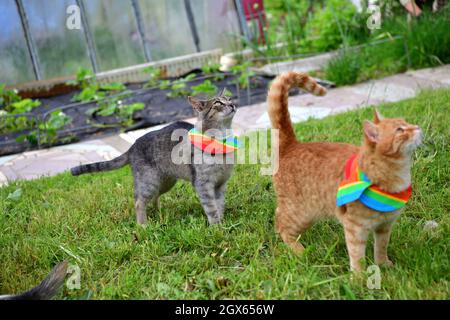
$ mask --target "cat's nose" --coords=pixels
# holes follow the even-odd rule
[[[416,125],[412,126],[413,131],[415,135],[416,136],[422,138],[423,134],[423,133],[420,127]]]

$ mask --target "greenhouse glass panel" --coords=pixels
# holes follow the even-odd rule
[[[192,53],[196,51],[183,0],[168,0],[164,1],[158,0],[139,0],[140,5],[143,18],[146,28],[146,40],[149,44],[152,54],[153,61]]]
[[[76,4],[76,0],[23,0],[24,7],[28,18],[31,33],[36,45],[40,67],[44,79],[55,77],[73,75],[79,67],[90,68],[90,64],[85,43],[83,31],[75,29],[71,30],[66,27],[66,21],[68,17],[66,12],[68,7]]]
[[[217,0],[213,1],[199,0],[190,0],[195,17],[195,21],[200,39],[200,46],[201,50],[209,50],[217,48],[223,48],[225,52],[233,51],[237,50],[238,36],[240,33],[239,22],[237,14],[235,9],[234,0]]]
[[[99,67],[102,71],[144,63],[145,59],[142,43],[137,27],[135,16],[130,1],[92,0],[84,1],[90,27],[94,40],[97,53]]]
[[[20,17],[14,0],[1,0],[0,4],[0,84],[4,83],[9,85],[24,82],[35,80],[33,69],[21,23]]]

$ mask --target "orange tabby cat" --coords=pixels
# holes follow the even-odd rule
[[[288,72],[277,77],[268,92],[268,106],[272,127],[279,130],[279,171],[272,177],[277,197],[277,205],[275,221],[277,231],[283,240],[298,254],[305,249],[297,240],[317,219],[324,217],[336,217],[344,225],[345,237],[352,270],[361,270],[360,262],[364,259],[367,239],[370,231],[374,231],[375,245],[374,255],[376,264],[392,264],[387,255],[387,249],[393,223],[399,216],[401,209],[389,212],[381,212],[371,209],[358,199],[337,207],[337,191],[344,178],[344,170],[350,158],[355,155],[354,162],[372,183],[381,191],[394,196],[408,191],[411,184],[411,176],[410,172],[412,152],[421,142],[421,131],[418,126],[409,124],[404,119],[383,119],[376,110],[374,123],[366,120],[363,125],[364,139],[361,147],[344,143],[319,142],[303,143],[296,140],[288,109],[288,90],[293,87],[301,87],[316,95],[325,95],[327,91],[306,74],[293,72]]]

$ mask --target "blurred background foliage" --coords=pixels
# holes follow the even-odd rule
[[[360,2],[360,7],[354,5],[355,1],[343,0],[303,0],[265,0],[268,19],[265,37],[266,43],[264,49],[254,50],[262,57],[273,62],[277,56],[281,61],[296,55],[306,55],[339,50],[338,56],[329,63],[323,72],[323,76],[339,85],[344,85],[405,71],[409,68],[425,68],[450,63],[450,7],[448,3],[436,13],[427,8],[419,18],[408,17],[407,12],[398,0],[378,0],[381,17],[380,28],[371,30],[366,26],[371,13],[367,11],[367,0]],[[244,41],[244,46],[255,48],[259,44]]]
[[[355,0],[264,0],[267,19],[262,45],[261,38],[247,39],[240,34],[238,20],[233,0],[191,0],[195,21],[200,36],[200,51],[223,47],[224,52],[237,51],[243,48],[253,48],[258,58],[269,58],[264,61],[287,60],[298,56],[340,50],[339,57],[326,68],[327,77],[333,80],[340,79],[337,84],[345,84],[412,68],[420,68],[449,63],[450,51],[450,39],[448,31],[450,24],[450,14],[449,5],[436,13],[426,12],[419,18],[408,19],[407,13],[398,0],[381,0],[377,1],[382,16],[381,28],[372,31],[366,26],[370,15],[367,11],[367,0],[359,1],[359,5],[355,6]],[[35,41],[44,78],[73,75],[79,67],[91,68],[83,33],[60,27],[65,24],[67,6],[75,4],[76,0],[38,0],[23,0]],[[86,0],[87,18],[91,27],[101,71],[138,64],[145,62],[140,38],[129,2],[110,2],[106,0]],[[196,52],[183,2],[179,0],[139,0],[146,31],[146,40],[150,47],[153,61]],[[14,0],[1,0],[0,5],[0,83],[11,84],[34,80],[33,70]],[[397,37],[403,38],[375,48],[366,48],[359,50],[346,50],[356,45],[367,45],[382,39],[393,39]],[[345,80],[336,72],[348,72]],[[250,30],[258,30],[254,25]]]

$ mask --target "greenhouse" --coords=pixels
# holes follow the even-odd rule
[[[73,75],[80,67],[92,69],[96,73],[218,48],[228,51],[236,49],[231,36],[240,34],[239,18],[233,1],[227,0],[210,1],[196,0],[183,1],[175,0],[162,1],[154,0],[138,0],[116,1],[97,0],[89,1],[64,0],[60,1],[48,0],[39,1],[27,0],[5,0],[0,3],[0,19],[2,26],[0,33],[0,45],[2,49],[0,59],[2,72],[0,82],[10,85],[36,80],[42,80]]]
[[[2,20],[7,27],[2,29],[1,46],[2,82],[6,96],[10,87],[18,90],[21,96],[27,98],[18,105],[19,96],[12,94],[9,103],[17,103],[3,117],[4,121],[0,127],[0,154],[4,155],[51,145],[60,144],[86,139],[98,133],[107,134],[125,128],[131,130],[192,116],[192,110],[182,105],[183,98],[192,90],[193,95],[209,95],[228,85],[230,93],[243,105],[264,100],[266,87],[271,77],[257,76],[244,65],[222,72],[218,69],[221,56],[240,47],[241,39],[261,38],[260,32],[265,15],[257,7],[257,2],[250,8],[250,2],[220,1],[158,1],[123,1],[119,2],[99,1],[8,1],[1,3]]]

